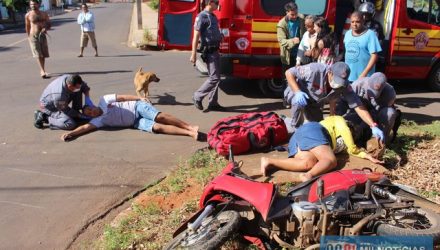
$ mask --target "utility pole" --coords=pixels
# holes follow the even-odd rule
[[[138,26],[138,30],[141,30],[142,28],[142,16],[141,1],[143,0],[136,0],[137,10],[137,16]]]

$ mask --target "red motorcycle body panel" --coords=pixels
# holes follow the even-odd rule
[[[353,187],[360,184],[365,184],[369,178],[371,174],[366,172],[362,170],[341,170],[326,174],[320,177],[324,182],[324,197],[328,196],[335,192],[343,190],[348,190]],[[310,188],[308,201],[314,203],[312,202],[316,202],[320,199],[317,194],[317,181],[315,181]]]
[[[272,200],[274,189],[274,185],[269,183],[261,183],[239,178],[232,176],[223,174],[219,176],[209,183],[206,187],[202,196],[200,200],[200,207],[204,207],[206,204],[206,202],[213,199],[219,201],[219,197],[218,194],[225,193],[231,194],[239,197],[253,205],[259,212],[262,216],[264,220],[266,220],[269,212],[270,206]]]

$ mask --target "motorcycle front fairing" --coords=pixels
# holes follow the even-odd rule
[[[267,219],[273,197],[275,193],[274,191],[275,189],[273,184],[267,183],[263,183],[252,181],[245,179],[232,176],[228,174],[224,174],[219,176],[212,181],[205,189],[203,194],[200,200],[200,207],[206,206],[207,202],[211,200],[214,195],[221,194],[230,194],[239,197],[253,205],[260,213],[264,220]]]

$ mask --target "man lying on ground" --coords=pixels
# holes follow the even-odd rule
[[[199,126],[191,125],[169,114],[160,112],[149,103],[147,99],[131,95],[123,95],[109,94],[100,98],[98,107],[90,106],[86,106],[82,109],[84,114],[92,118],[89,123],[81,126],[70,132],[64,134],[60,137],[63,141],[67,141],[102,127],[133,127],[147,132],[164,134],[189,136],[197,140],[199,134],[198,132]]]

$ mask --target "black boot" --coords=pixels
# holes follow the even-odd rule
[[[37,109],[34,113],[34,126],[39,129],[42,129],[45,122],[48,123],[48,120],[47,115],[38,110]]]

